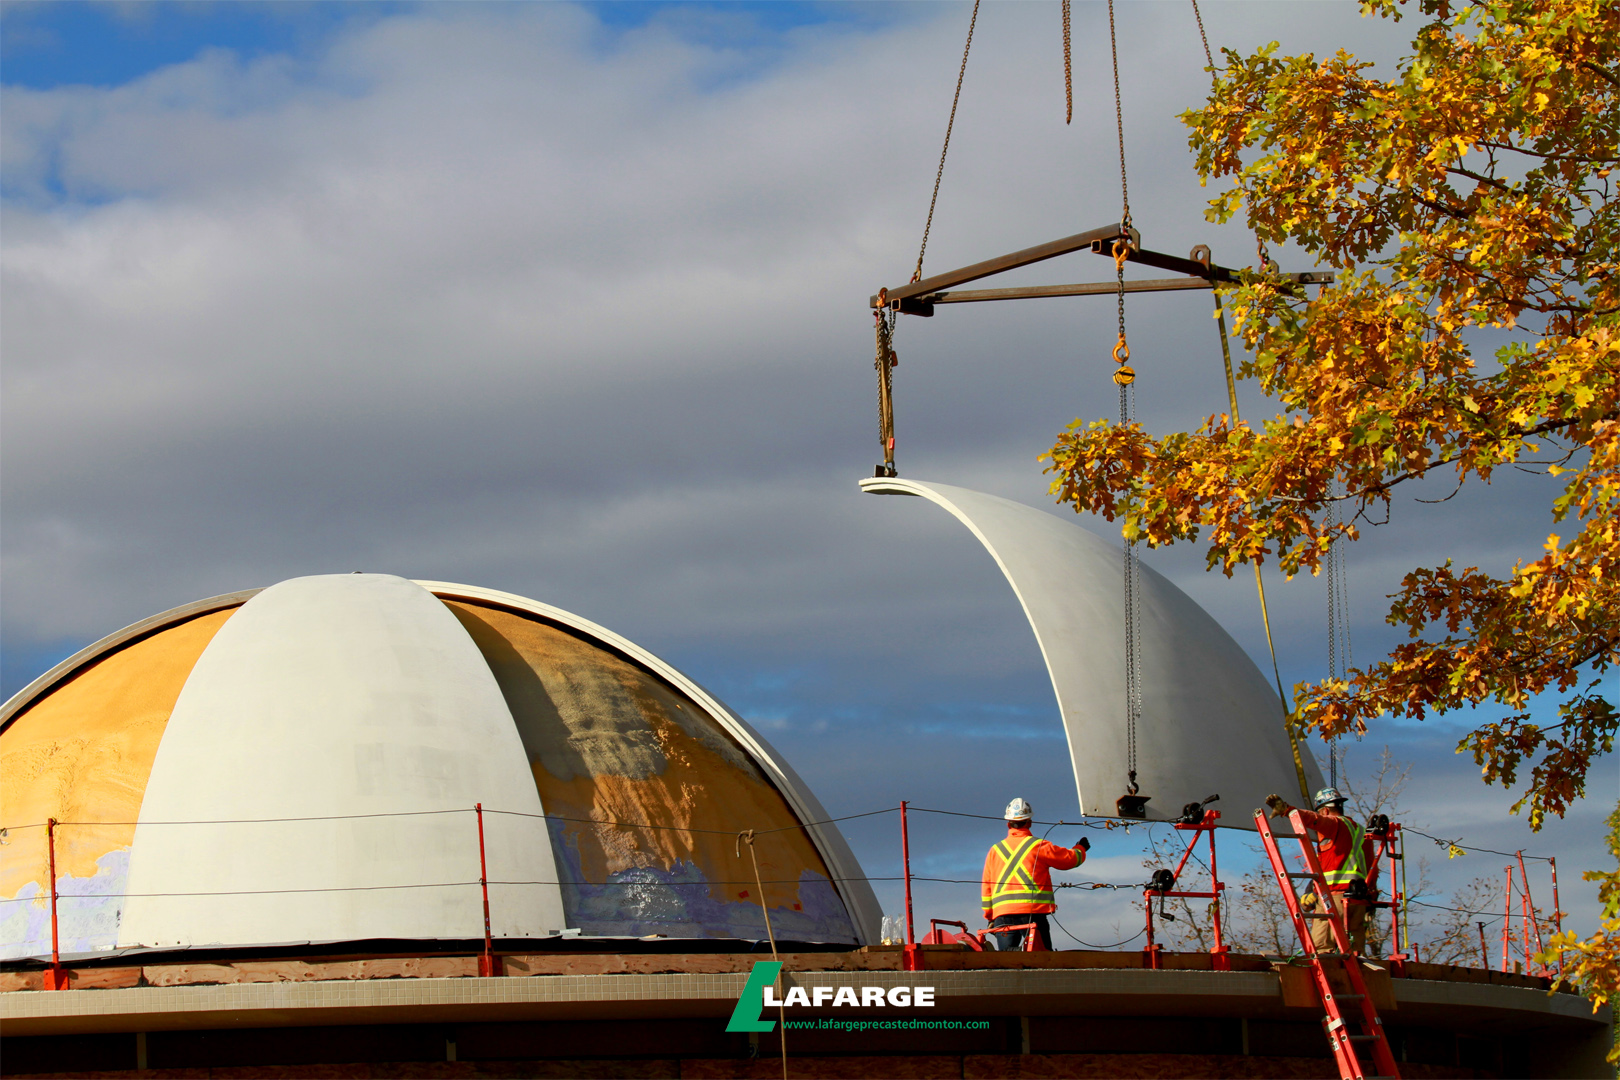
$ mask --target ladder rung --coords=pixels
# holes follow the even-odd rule
[[[1331,913],[1306,912],[1302,912],[1301,917],[1309,919],[1330,919],[1334,917]]]
[[[1329,995],[1334,1001],[1343,1000],[1364,1000],[1365,994],[1333,994]]]
[[[1359,1035],[1348,1035],[1347,1037],[1353,1041],[1375,1041],[1380,1037],[1376,1035],[1361,1034]]]
[[[1288,872],[1287,876],[1291,878],[1304,878],[1315,879],[1320,875],[1310,872]]]

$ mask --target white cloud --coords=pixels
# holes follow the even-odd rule
[[[903,24],[804,27],[772,40],[705,37],[675,16],[614,36],[580,8],[542,5],[442,5],[348,24],[306,55],[243,60],[218,50],[112,89],[8,90],[0,103],[3,203],[4,635],[10,649],[92,638],[176,603],[303,573],[362,568],[486,584],[562,604],[666,654],[783,725],[783,745],[830,806],[889,801],[898,762],[938,801],[1000,804],[1023,751],[985,765],[942,736],[906,737],[905,724],[982,716],[981,706],[1052,707],[1032,636],[992,563],[945,517],[853,491],[876,459],[868,293],[910,276],[965,28],[966,7],[902,8]],[[1076,122],[1065,129],[1056,10],[1000,4],[982,12],[928,252],[939,270],[1115,220],[1119,206],[1105,15],[1098,4],[1077,7]],[[1037,455],[1070,419],[1111,413],[1112,304],[1051,302],[949,310],[902,326],[897,389],[901,471],[1045,502]],[[1120,36],[1133,212],[1150,246],[1177,253],[1203,241],[1231,263],[1253,260],[1242,229],[1208,226],[1176,112],[1198,103],[1207,84],[1191,15],[1165,5],[1123,5]],[[1203,299],[1133,297],[1129,310],[1141,416],[1160,431],[1224,410],[1224,386]],[[1417,559],[1504,557],[1541,527],[1464,501],[1402,517],[1352,558],[1357,619],[1377,641],[1380,596]],[[1403,30],[1358,20],[1354,5],[1221,5],[1206,12],[1214,43],[1399,52]],[[1249,580],[1202,576],[1193,551],[1150,554],[1262,656]],[[1274,587],[1286,673],[1321,667],[1319,583]],[[1107,264],[1081,255],[1026,271],[1024,280],[1098,280]],[[800,679],[783,690],[759,685],[754,674],[793,670]],[[1054,774],[1040,797],[1058,806],[1073,787]]]

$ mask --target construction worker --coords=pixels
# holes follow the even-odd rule
[[[1313,800],[1316,811],[1300,809],[1300,817],[1305,826],[1316,833],[1318,854],[1332,903],[1345,923],[1353,953],[1360,953],[1364,945],[1369,904],[1375,898],[1374,881],[1368,879],[1374,856],[1372,842],[1363,828],[1343,813],[1345,798],[1336,788],[1328,787],[1318,791]],[[1318,951],[1330,952],[1336,949],[1328,919],[1312,919],[1311,924],[1312,941]],[[1276,793],[1265,799],[1272,818],[1284,817],[1295,809]]]
[[[1024,798],[1014,798],[1004,812],[1008,836],[991,847],[985,861],[982,886],[982,908],[990,927],[1036,924],[1041,948],[1052,950],[1048,916],[1057,910],[1049,869],[1073,869],[1083,862],[1091,843],[1083,837],[1076,848],[1068,849],[1031,835],[1033,809]],[[1027,930],[996,932],[997,948],[1003,951],[1022,949]]]

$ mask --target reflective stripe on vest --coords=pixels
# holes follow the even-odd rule
[[[1046,904],[1055,903],[1053,890],[1040,888],[1024,864],[1026,858],[1038,843],[1037,838],[1029,837],[1014,851],[1009,850],[1005,841],[998,842],[995,846],[1005,860],[999,879],[995,884],[993,893],[985,899],[988,906],[1006,902],[1024,902]]]
[[[1365,830],[1351,820],[1340,818],[1350,835],[1350,852],[1338,869],[1324,871],[1324,877],[1329,886],[1347,886],[1356,879],[1365,879],[1367,867],[1363,845]]]

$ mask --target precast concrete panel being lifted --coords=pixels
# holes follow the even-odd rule
[[[919,496],[944,508],[969,528],[995,559],[1024,608],[1049,672],[1067,739],[1080,805],[1087,816],[1117,817],[1115,799],[1127,793],[1125,637],[1122,550],[1073,522],[1004,498],[945,484],[879,477],[860,481],[867,493]],[[1141,793],[1150,797],[1146,817],[1160,821],[1176,817],[1184,804],[1219,794],[1224,824],[1252,828],[1247,813],[1273,791],[1297,798],[1299,783],[1277,693],[1239,644],[1199,605],[1162,575],[1142,566],[1139,605],[1141,712],[1137,730],[1137,770]],[[1302,744],[1306,780],[1312,791],[1323,785],[1319,767]]]

